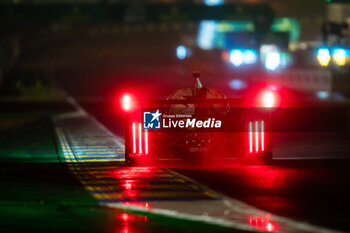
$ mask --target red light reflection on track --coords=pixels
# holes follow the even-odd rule
[[[116,179],[116,183],[121,190],[119,198],[121,200],[125,199],[124,205],[132,205],[145,208],[148,208],[149,204],[144,202],[137,201],[140,196],[141,196],[143,192],[148,189],[150,185],[147,178],[154,177],[159,170],[160,169],[149,167],[124,167],[126,168],[121,168],[110,171],[106,174],[110,177]]]
[[[249,225],[261,231],[268,232],[273,232],[277,230],[277,225],[273,223],[270,219],[270,215],[268,213],[268,215],[264,217],[258,216],[249,216]]]
[[[128,168],[117,169],[110,172],[109,173],[110,176],[117,179],[131,179],[129,180],[136,179],[134,180],[139,179],[145,178],[152,177],[155,173],[157,169],[156,168],[148,167],[126,167]]]
[[[134,214],[125,213],[121,213],[123,214],[119,214],[116,216],[118,220],[124,221],[124,222],[141,221],[148,221],[147,216],[133,215]]]
[[[148,220],[147,216],[138,215],[134,215],[129,213],[122,213],[116,215],[116,219],[122,222],[121,227],[119,226],[117,229],[113,230],[113,232],[118,233],[129,233],[136,232],[132,229],[136,228],[133,226],[133,222],[139,221],[140,222],[147,222]]]
[[[281,169],[268,166],[244,166],[240,172],[244,177],[244,182],[256,188],[273,189],[284,189],[289,187],[293,182],[288,178],[296,173],[292,170],[286,169]]]

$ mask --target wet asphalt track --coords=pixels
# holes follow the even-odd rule
[[[337,230],[350,231],[349,211],[350,207],[350,172],[350,160],[347,156],[348,140],[344,141],[342,145],[338,146],[338,150],[328,155],[316,156],[322,152],[334,149],[334,145],[322,143],[318,145],[319,150],[310,151],[306,144],[316,144],[308,137],[304,139],[299,137],[298,140],[290,141],[279,141],[276,146],[274,162],[267,166],[250,166],[238,164],[236,162],[215,164],[215,166],[196,166],[165,164],[164,166],[172,167],[176,171],[197,181],[219,192],[236,199],[240,200],[269,212]],[[98,105],[89,103],[82,106],[87,110],[117,135],[122,135],[123,128],[114,111],[108,106]],[[304,141],[304,148],[298,148],[297,153],[292,154],[287,151],[293,151],[300,141]]]

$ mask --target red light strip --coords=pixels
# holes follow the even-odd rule
[[[249,152],[252,153],[253,151],[253,137],[252,126],[252,122],[249,122]]]
[[[259,150],[259,141],[258,143],[259,136],[258,121],[255,121],[255,140],[256,152],[260,151]]]
[[[148,133],[146,128],[144,133],[145,135],[145,154],[148,154]]]
[[[141,123],[139,123],[139,151],[140,155],[142,152],[142,136]]]
[[[264,151],[264,121],[261,121],[261,150]]]
[[[133,153],[136,153],[136,125],[134,122],[132,125],[132,130],[133,144]]]

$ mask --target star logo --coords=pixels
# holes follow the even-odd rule
[[[158,122],[159,120],[159,116],[161,116],[161,113],[159,113],[159,109],[156,109],[158,110],[154,113],[151,113],[151,114],[153,117],[151,121],[152,122],[157,119]]]
[[[158,108],[157,111],[151,112],[153,111],[149,112],[147,111],[143,112],[143,128],[146,129],[160,129],[161,127],[161,116],[162,112],[161,114]]]

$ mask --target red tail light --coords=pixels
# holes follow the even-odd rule
[[[122,101],[122,107],[124,111],[130,111],[132,108],[132,99],[130,95],[129,94],[125,94],[124,96],[123,94]]]
[[[141,123],[137,124],[139,125],[138,129],[139,128],[138,134],[139,140],[139,153],[142,154],[142,131],[141,127],[142,127]]]
[[[254,122],[249,122],[249,151],[250,153],[257,152],[255,153],[262,152],[265,150],[265,136],[264,121],[256,121]]]
[[[133,122],[132,125],[132,149],[133,147],[132,153],[135,154],[148,154],[149,152],[149,136],[147,130],[142,131],[142,124]]]
[[[262,98],[262,102],[263,106],[267,108],[271,108],[276,106],[276,94],[274,92],[270,91],[267,91],[263,93]]]
[[[148,154],[148,135],[147,128],[144,133],[145,135],[145,154]]]
[[[136,125],[134,122],[132,125],[132,133],[133,147],[133,153],[136,153]]]

